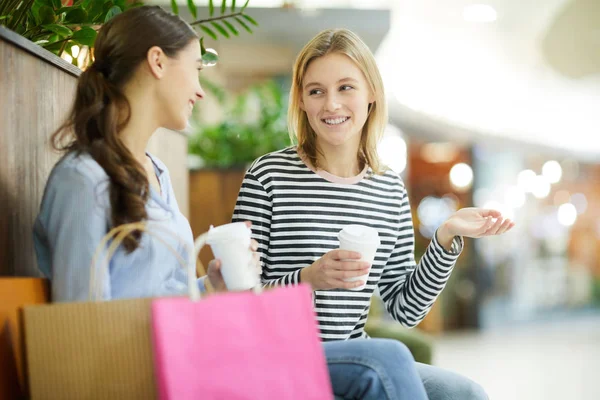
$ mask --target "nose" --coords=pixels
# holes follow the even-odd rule
[[[203,99],[205,95],[205,92],[200,84],[198,84],[198,87],[195,94],[198,100]]]
[[[325,111],[330,112],[332,112],[338,110],[341,106],[336,92],[331,92],[327,94],[325,106]]]

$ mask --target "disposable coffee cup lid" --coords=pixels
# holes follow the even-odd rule
[[[216,227],[210,226],[208,233],[207,242],[209,245],[215,243],[223,241],[241,239],[248,239],[251,235],[251,229],[247,227],[246,223],[242,222],[237,222],[223,225]]]
[[[348,225],[341,230],[338,235],[338,239],[351,242],[369,244],[380,243],[379,235],[376,229],[367,226],[361,225]]]

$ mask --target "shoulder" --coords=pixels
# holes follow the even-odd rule
[[[70,152],[61,158],[52,170],[46,184],[41,206],[41,213],[48,212],[53,213],[63,210],[67,212],[73,211],[74,208],[91,210],[92,209],[105,210],[110,207],[109,188],[110,180],[103,168],[87,153],[80,153]]]
[[[287,168],[285,167],[296,167],[304,165],[296,150],[296,146],[292,146],[277,151],[266,154],[258,158],[253,162],[247,172],[253,174],[268,172],[279,167]]]
[[[403,191],[407,190],[405,184],[400,174],[388,168],[387,168],[380,174],[372,174],[370,179],[374,182],[379,185],[385,186],[399,190]]]
[[[82,152],[81,153],[71,152],[63,156],[57,163],[52,170],[48,180],[48,186],[64,186],[77,188],[86,187],[94,187],[103,183],[108,183],[109,178],[104,170],[88,153]]]
[[[368,173],[371,175],[367,179],[363,180],[363,184],[371,190],[377,193],[385,194],[385,196],[392,198],[399,202],[403,202],[407,196],[407,192],[405,184],[400,174],[388,168],[379,174],[375,174],[369,169]]]

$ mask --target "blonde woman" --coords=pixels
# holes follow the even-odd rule
[[[401,177],[381,164],[376,149],[388,119],[383,83],[372,53],[356,35],[347,30],[327,30],[320,33],[306,45],[297,58],[293,71],[288,122],[290,134],[298,145],[259,158],[250,166],[242,185],[233,217],[235,221],[250,220],[263,264],[262,280],[265,286],[310,284],[314,290],[314,300],[322,340],[333,341],[367,337],[364,330],[372,294],[378,288],[390,314],[405,327],[414,327],[423,319],[444,287],[463,248],[463,237],[476,238],[504,233],[515,225],[496,211],[473,208],[460,209],[439,227],[419,264],[414,260],[414,234],[407,192]],[[467,378],[435,367],[419,364],[417,368],[430,399],[486,399],[486,394],[481,387]],[[338,249],[337,233],[348,224],[365,225],[377,229],[381,241],[367,281],[348,282],[348,278],[364,275],[369,269],[369,263],[355,261],[361,255]],[[361,291],[349,291],[365,284]]]

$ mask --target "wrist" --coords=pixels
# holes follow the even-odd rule
[[[312,284],[310,278],[310,267],[306,267],[302,268],[299,275],[300,279],[300,283],[302,283],[309,284],[311,287],[312,289]]]
[[[439,244],[443,247],[448,251],[451,251],[452,243],[455,235],[449,229],[446,221],[439,226],[436,232],[436,238]]]

